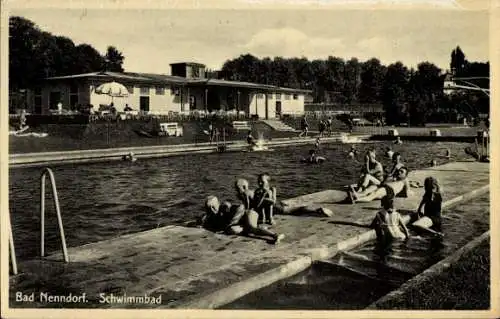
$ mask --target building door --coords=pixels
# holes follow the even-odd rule
[[[275,109],[276,118],[280,118],[282,110],[282,106],[281,101],[276,101],[276,111]]]
[[[265,119],[267,120],[269,117],[268,100],[268,94],[265,94]]]
[[[150,106],[150,101],[149,96],[141,96],[140,99],[140,110],[144,112],[149,112]]]
[[[61,92],[57,91],[51,91],[49,95],[49,108],[52,110],[57,110],[58,108],[57,106],[59,102],[62,102],[61,97]]]

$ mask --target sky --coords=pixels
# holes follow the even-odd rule
[[[444,69],[448,68],[452,49],[459,45],[469,61],[487,61],[489,48],[489,26],[488,11],[471,11],[452,9],[430,10],[426,9],[404,10],[335,10],[331,9],[309,10],[306,5],[292,9],[283,10],[275,9],[212,9],[208,8],[192,9],[157,9],[153,10],[107,9],[21,8],[11,9],[10,14],[24,17],[36,23],[42,30],[71,38],[76,44],[89,43],[103,54],[109,44],[116,47],[125,55],[124,66],[126,71],[170,74],[170,63],[192,61],[205,64],[212,69],[220,69],[225,61],[249,53],[261,58],[266,56],[303,57],[310,59],[324,59],[331,55],[347,59],[355,57],[362,61],[375,57],[388,64],[400,61],[412,68],[422,61],[429,61]]]

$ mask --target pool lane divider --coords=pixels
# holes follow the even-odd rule
[[[409,280],[397,289],[382,297],[368,306],[365,310],[374,310],[383,309],[379,307],[393,299],[402,297],[409,291],[427,283],[431,280],[449,269],[454,264],[460,260],[463,256],[471,251],[490,238],[490,231],[487,231],[471,241],[449,256]]]
[[[113,161],[121,161],[123,156],[133,151],[136,158],[152,158],[173,156],[190,154],[213,153],[218,153],[217,144],[201,143],[197,144],[163,145],[150,146],[98,149],[33,153],[13,154],[9,154],[9,165],[11,168],[18,167],[27,167],[42,166],[58,164],[66,164]],[[315,137],[309,138],[278,138],[266,141],[266,146],[271,147],[280,147],[311,144],[315,141]],[[234,152],[246,150],[249,144],[241,141],[228,141],[226,144],[226,152]],[[342,141],[342,135],[331,137],[323,137],[323,143],[333,143]],[[371,135],[355,135],[361,140],[367,140]]]
[[[258,275],[223,288],[192,300],[180,304],[175,308],[192,309],[212,309],[221,307],[234,301],[248,294],[277,282],[295,275],[311,267],[314,262],[332,258],[338,253],[355,248],[377,238],[374,230],[371,230],[339,242],[335,245],[309,249],[303,252],[298,253],[299,257],[290,262],[277,267]],[[465,194],[453,198],[444,202],[442,206],[443,210],[463,201],[471,199],[489,191],[489,184],[473,190]],[[408,224],[412,218],[409,214],[403,217],[404,224]]]

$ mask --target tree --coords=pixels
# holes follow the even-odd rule
[[[409,70],[400,62],[396,62],[396,63],[389,65],[385,76],[382,91],[382,99],[386,117],[386,122],[391,125],[398,124],[406,120],[407,114],[406,106],[407,104],[407,93],[409,81]]]
[[[439,111],[439,107],[443,102],[443,87],[444,77],[441,73],[441,69],[429,62],[422,62],[417,66],[417,71],[412,74],[410,81],[409,89],[408,93],[410,106],[410,114],[411,124],[424,124],[431,115],[436,113]]]
[[[107,71],[118,72],[123,72],[124,70],[122,66],[123,64],[124,58],[123,54],[119,51],[113,46],[108,46],[106,53],[104,57],[105,61],[105,67]]]
[[[48,32],[43,32],[31,21],[21,17],[12,16],[9,20],[9,69],[10,91],[29,88],[33,86],[40,80],[47,77],[99,71],[103,71],[105,64],[104,57],[95,49],[87,44],[75,45],[71,39],[63,36],[55,36]],[[110,47],[107,54],[107,58],[111,63],[111,70],[122,70],[123,56],[116,48]]]
[[[360,102],[365,103],[376,103],[381,101],[381,93],[383,82],[385,75],[385,68],[378,59],[372,58],[362,64],[361,76],[361,82],[359,90],[359,98]]]
[[[465,54],[463,52],[459,46],[458,46],[452,51],[451,55],[451,59],[450,68],[453,74],[460,74],[464,68],[466,64]]]
[[[345,63],[344,72],[344,76],[343,74],[344,80],[343,95],[346,103],[350,104],[358,100],[358,94],[360,82],[361,66],[357,58],[352,58]]]

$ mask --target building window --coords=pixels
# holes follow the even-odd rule
[[[34,113],[37,114],[41,114],[42,112],[42,92],[41,88],[36,88],[34,91]]]
[[[281,93],[276,93],[276,100],[281,100]]]
[[[285,100],[290,100],[290,94],[285,94],[284,96]]]
[[[157,86],[155,89],[156,91],[156,95],[165,95],[165,89],[166,88]]]
[[[78,86],[75,84],[71,84],[70,87],[70,95],[69,93],[70,107],[71,109],[75,108],[78,103]]]
[[[294,100],[298,100],[298,94],[293,94],[293,98]]]
[[[171,87],[171,95],[179,96],[180,94],[180,88],[176,87]]]
[[[128,92],[130,93],[128,94],[134,94],[134,86],[132,85],[128,85],[126,87]]]
[[[263,99],[264,97],[262,93],[257,93],[256,97],[257,95],[257,99]]]
[[[148,87],[141,87],[140,90],[140,94],[143,95],[149,95],[150,93],[150,88]]]

